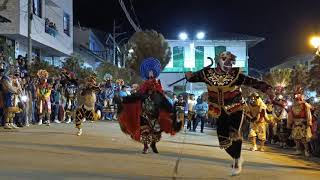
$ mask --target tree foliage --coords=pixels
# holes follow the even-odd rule
[[[46,61],[40,60],[39,58],[35,58],[34,61],[28,69],[29,69],[29,72],[31,76],[35,77],[37,76],[37,72],[42,69],[46,70],[47,72],[48,70],[49,76],[50,77],[54,77],[59,75],[60,73],[59,69],[50,64]]]
[[[135,83],[139,83],[142,81],[141,77],[135,74],[131,69],[127,68],[119,68],[115,66],[110,63],[106,62],[103,62],[96,68],[98,80],[99,82],[103,81],[104,75],[107,74],[107,73],[112,75],[114,80],[118,79],[122,79],[127,83],[131,83],[129,84]]]
[[[65,59],[65,62],[63,62],[62,68],[66,69],[69,71],[74,72],[76,76],[80,81],[81,82],[85,80],[88,77],[94,74],[93,70],[92,69],[83,67],[84,61],[84,60],[80,58],[80,56],[73,54],[71,56]]]
[[[312,61],[311,62],[312,66],[309,72],[310,76],[309,77],[309,86],[310,90],[316,91],[318,95],[319,93],[320,95],[320,56],[316,55]]]
[[[140,70],[140,65],[145,58],[153,57],[159,60],[163,68],[168,64],[171,58],[171,53],[169,45],[166,41],[162,34],[155,32],[157,31],[151,30],[145,30],[147,31],[136,32],[130,39],[126,45],[126,50],[124,54],[126,65],[126,67],[131,69],[137,74],[139,74]]]
[[[295,69],[293,69],[291,77],[291,80],[287,89],[288,89],[288,92],[292,94],[295,88],[295,87],[300,86],[305,90],[308,88],[309,73],[307,67],[304,65],[301,64],[297,65]]]

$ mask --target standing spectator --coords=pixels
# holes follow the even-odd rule
[[[178,101],[177,96],[176,94],[173,94],[173,104]]]
[[[188,115],[187,122],[188,120],[187,125],[187,130],[188,128],[190,132],[192,130],[191,125],[191,124],[195,119],[195,106],[197,102],[196,102],[194,94],[190,94],[189,97],[187,104],[188,102]]]
[[[185,110],[186,103],[183,97],[183,95],[179,95],[178,101],[174,103],[174,109],[177,121],[178,122],[182,122],[181,124],[182,128],[184,128],[184,124]]]
[[[51,92],[51,101],[52,105],[51,103],[52,111],[52,118],[50,119],[54,120],[55,123],[60,123],[60,121],[58,119],[59,114],[59,110],[61,99],[61,93],[59,87],[59,81],[55,81],[54,85],[53,83],[53,88]]]
[[[204,126],[206,118],[207,118],[208,108],[208,104],[204,101],[204,97],[200,96],[199,97],[197,100],[197,103],[195,107],[196,117],[196,121],[194,121],[193,127],[193,131],[196,132],[196,129],[199,122],[201,121],[201,133],[203,133]]]

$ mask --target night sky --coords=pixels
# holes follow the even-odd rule
[[[267,39],[249,50],[250,59],[249,66],[262,70],[280,63],[287,57],[305,53],[313,53],[313,50],[308,43],[308,38],[312,35],[320,31],[320,0],[218,0],[220,1],[212,0],[124,0],[132,18],[137,22],[131,7],[131,3],[134,9],[139,23],[142,29],[154,29],[168,37],[172,38],[176,37],[180,31],[186,31],[190,36],[199,30],[203,30],[208,34],[212,34],[216,32],[231,32],[263,37]],[[134,32],[126,18],[117,0],[74,0],[74,25],[80,22],[81,26],[93,27],[108,32],[112,32],[114,18],[120,27],[119,32],[127,32],[131,34]]]

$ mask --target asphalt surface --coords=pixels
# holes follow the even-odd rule
[[[320,178],[320,161],[316,158],[306,158],[292,155],[293,150],[280,150],[276,148],[267,148],[265,152],[250,152],[248,143],[244,145],[242,155],[245,160],[242,175],[234,177],[230,177],[232,161],[224,151],[219,148],[215,131],[206,129],[204,134],[196,132],[182,132],[175,136],[163,135],[163,139],[158,145],[159,154],[141,154],[142,145],[133,141],[121,132],[117,122],[97,122],[93,123],[84,123],[84,134],[79,137],[75,135],[76,131],[73,124],[53,124],[49,127],[44,125],[36,125],[16,130],[5,130],[0,127],[0,180],[62,180],[131,179],[185,179],[189,180],[208,179],[270,179],[274,180],[281,179],[299,180],[303,179],[310,180]]]

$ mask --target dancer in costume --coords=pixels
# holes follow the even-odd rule
[[[160,80],[156,79],[159,75],[161,70],[161,64],[157,59],[151,58],[147,58],[141,65],[140,70],[141,74],[145,81],[143,83],[140,87],[139,91],[129,96],[123,97],[123,100],[119,117],[119,121],[122,131],[126,134],[130,135],[132,139],[142,143],[144,146],[142,153],[147,154],[150,145],[154,153],[158,153],[156,143],[160,141],[162,131],[173,135],[181,129],[181,123],[176,123],[176,117],[174,113],[172,105],[166,98],[161,85]]]
[[[283,148],[287,148],[287,142],[290,135],[290,132],[288,128],[287,127],[287,123],[288,115],[286,107],[287,109],[287,102],[281,94],[278,94],[273,103],[274,104],[273,107],[274,117],[275,125],[277,128],[276,134],[277,134],[279,141],[280,147]]]
[[[186,78],[188,82],[203,82],[207,84],[208,92],[209,111],[217,118],[217,131],[220,147],[226,150],[227,153],[233,158],[232,175],[236,175],[240,174],[242,167],[241,149],[242,143],[242,138],[240,134],[240,130],[243,119],[245,102],[242,96],[240,85],[246,85],[270,94],[271,96],[272,87],[266,83],[244,75],[239,68],[231,68],[235,63],[236,56],[229,52],[222,52],[216,59],[217,68],[208,67],[196,72],[186,72]]]
[[[288,128],[293,130],[291,135],[295,141],[296,145],[296,154],[301,154],[302,144],[304,147],[304,153],[306,157],[310,157],[309,146],[308,142],[309,143],[311,139],[312,135],[311,129],[312,123],[311,105],[307,103],[304,99],[303,91],[301,87],[297,87],[295,91],[295,96],[293,104],[289,109],[288,118]]]
[[[101,112],[99,111],[96,112],[95,109],[96,97],[96,93],[100,91],[100,87],[97,85],[95,76],[90,76],[90,77],[86,79],[84,87],[81,91],[81,98],[83,98],[83,104],[79,106],[79,107],[76,111],[76,128],[78,129],[77,136],[83,135],[82,134],[82,121],[85,119],[91,121],[95,121],[100,119],[101,117]]]
[[[267,130],[267,137],[268,135],[267,139],[270,140],[270,143],[273,144],[275,143],[276,135],[277,128],[274,116],[273,108],[273,104],[272,100],[268,99],[267,98],[265,105],[266,103],[267,108],[266,109],[267,117],[271,123],[269,125],[268,123]]]
[[[20,94],[21,90],[21,89],[10,77],[5,75],[5,68],[3,63],[0,68],[0,91],[1,91],[0,95],[2,96],[0,99],[1,108],[3,112],[1,112],[5,115],[3,116],[5,121],[4,129],[14,129],[19,128],[13,124],[13,121],[16,113],[18,113],[22,110],[18,107],[18,94]]]
[[[252,93],[250,97],[250,101],[249,106],[251,118],[250,127],[249,138],[250,138],[252,142],[252,146],[251,151],[256,151],[258,150],[256,141],[258,140],[256,139],[260,140],[261,146],[259,150],[261,151],[265,151],[265,145],[266,137],[267,129],[266,131],[267,125],[267,123],[271,123],[267,115],[267,107],[266,105],[261,98],[258,93]]]
[[[51,106],[50,95],[51,97],[51,88],[49,84],[47,81],[49,74],[46,70],[39,70],[37,73],[37,75],[39,79],[39,83],[37,86],[37,106],[39,118],[39,123],[37,124],[41,125],[43,123],[50,125]],[[45,117],[45,121],[43,121],[44,119]]]
[[[64,90],[64,95],[66,100],[66,104],[64,109],[66,114],[66,119],[67,117],[66,123],[70,123],[71,121],[75,119],[75,113],[77,106],[77,92],[79,88],[78,85],[78,81],[75,76],[75,73],[71,72],[65,71],[63,72],[64,78],[61,82],[62,85]]]

